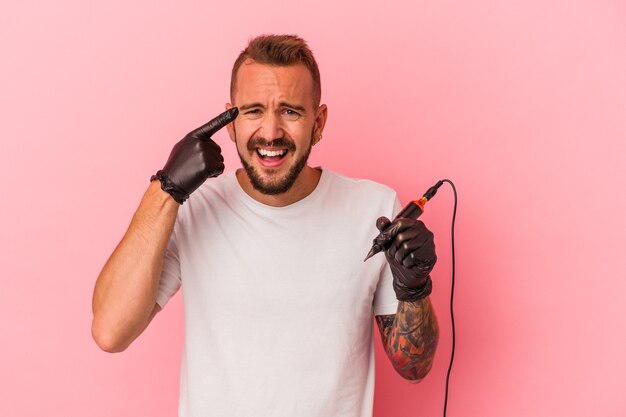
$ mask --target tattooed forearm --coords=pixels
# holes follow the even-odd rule
[[[413,382],[418,382],[425,377],[431,368],[438,340],[439,329],[435,315],[428,298],[413,302],[399,302],[397,315],[390,315],[376,316],[377,321],[385,349],[395,369],[405,378]]]

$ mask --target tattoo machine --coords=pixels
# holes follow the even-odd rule
[[[403,208],[397,215],[392,222],[400,218],[408,218],[416,220],[423,213],[425,204],[434,196],[439,188],[443,185],[444,181],[438,181],[435,185],[428,189],[420,199],[412,201]],[[364,262],[376,254],[385,249],[385,248],[378,244],[375,238],[371,249],[364,260]]]

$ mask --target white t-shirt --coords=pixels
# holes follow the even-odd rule
[[[397,307],[390,270],[383,253],[363,262],[378,231],[374,221],[382,215],[392,218],[400,209],[395,192],[388,187],[366,180],[352,179],[324,170],[316,189],[304,199],[285,207],[271,207],[255,201],[241,189],[234,173],[228,173],[201,186],[180,210],[166,251],[157,302],[162,308],[182,284],[186,332],[181,374],[179,417],[372,417],[374,383],[373,315],[395,314]]]

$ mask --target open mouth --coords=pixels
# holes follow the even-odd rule
[[[284,159],[288,152],[288,149],[279,149],[275,148],[271,149],[263,148],[257,148],[256,152],[262,162],[272,165],[279,163]]]

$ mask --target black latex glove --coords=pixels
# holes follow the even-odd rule
[[[151,181],[158,179],[161,183],[161,188],[168,193],[181,205],[207,178],[220,176],[224,170],[224,160],[221,154],[221,148],[211,139],[212,135],[237,117],[238,109],[234,107],[219,115],[204,125],[190,132],[174,146],[164,167],[151,177]]]
[[[382,232],[374,241],[385,249],[385,254],[389,263],[394,278],[393,285],[398,301],[416,301],[429,295],[432,290],[432,282],[430,278],[430,274],[436,262],[437,258],[435,251],[434,236],[421,221],[407,218],[400,218],[391,223],[387,217],[380,217],[376,223],[377,228]]]

